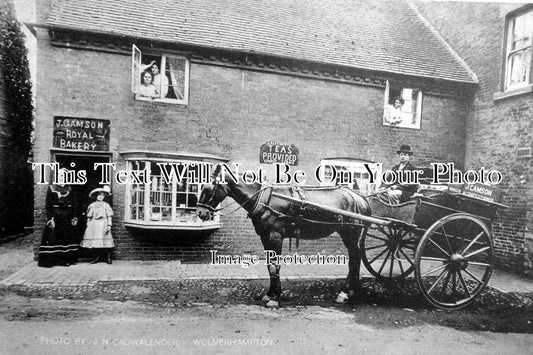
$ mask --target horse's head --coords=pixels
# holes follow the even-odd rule
[[[197,205],[197,213],[200,218],[205,221],[208,220],[212,220],[216,211],[217,211],[216,207],[227,197],[229,193],[227,185],[220,183],[220,170],[218,166],[212,177],[212,183],[204,184],[202,187],[199,199]]]

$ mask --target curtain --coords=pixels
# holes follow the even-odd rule
[[[182,100],[184,99],[185,77],[185,60],[180,58],[167,57],[167,62],[169,65],[170,71],[171,85],[175,95],[178,99]]]

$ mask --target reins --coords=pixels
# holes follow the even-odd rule
[[[267,204],[260,201],[256,204],[269,210],[273,213],[282,218],[288,218],[296,220],[301,221],[317,224],[328,225],[340,225],[361,226],[365,225],[358,223],[347,222],[341,219],[337,222],[329,222],[310,219],[300,216],[288,215],[276,210]],[[233,214],[249,202],[255,197],[264,191],[273,187],[270,185],[266,185],[268,186],[263,187],[250,196],[247,200],[240,204],[236,201],[235,200],[231,203],[226,206],[217,209],[206,204],[201,203],[197,203],[197,206],[206,208],[212,212],[219,212],[230,207],[235,204],[239,204],[239,206],[233,210],[226,214],[226,216]],[[247,216],[250,217],[250,214]]]
[[[237,206],[237,208],[230,212],[225,215],[230,215],[234,213],[241,208],[243,208],[243,206],[249,202],[256,196],[267,189],[271,187],[270,185],[262,188],[257,191],[253,194],[245,201]],[[197,203],[197,206],[205,208],[212,212],[218,212],[228,208],[235,204],[238,204],[238,202],[234,200],[234,201],[226,206],[217,209],[213,207],[206,204],[201,203]]]

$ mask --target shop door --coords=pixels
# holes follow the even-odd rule
[[[87,182],[82,185],[71,185],[73,197],[78,201],[79,210],[76,214],[83,216],[80,221],[79,226],[80,235],[79,239],[81,239],[86,226],[86,218],[84,217],[87,210],[88,205],[93,202],[89,195],[90,191],[102,185],[98,184],[101,180],[101,175],[102,167],[95,171],[93,166],[97,163],[110,163],[110,156],[80,155],[57,153],[55,155],[55,162],[59,163],[60,168],[66,168],[70,170],[86,170]],[[106,198],[107,202],[112,206],[112,196]]]

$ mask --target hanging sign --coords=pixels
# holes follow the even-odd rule
[[[289,165],[298,166],[298,161],[299,151],[297,147],[292,144],[290,145],[286,144],[282,144],[267,142],[261,146],[260,151],[260,163],[272,164],[273,163],[284,163]]]
[[[63,117],[54,117],[53,146],[59,148],[80,151],[109,151],[110,120]]]

